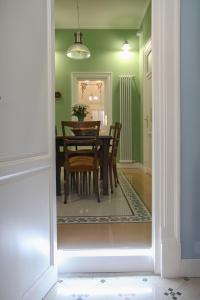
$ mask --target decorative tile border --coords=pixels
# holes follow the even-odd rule
[[[146,207],[144,203],[131,185],[126,177],[122,172],[123,171],[119,171],[119,183],[124,195],[128,202],[130,206],[133,211],[134,216],[139,220],[141,220],[141,222],[151,222],[152,218],[151,219],[151,214],[147,208]]]
[[[151,222],[151,214],[145,206],[143,202],[137,194],[123,173],[119,170],[119,183],[122,191],[129,205],[131,211],[132,211],[133,215],[123,216],[68,216],[63,216],[65,217],[58,216],[57,221],[58,224],[70,223],[79,224],[104,223],[133,223],[137,222],[138,223]]]

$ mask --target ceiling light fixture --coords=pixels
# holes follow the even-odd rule
[[[91,55],[89,50],[82,42],[82,33],[79,31],[78,31],[74,33],[75,38],[75,42],[69,47],[66,53],[67,57],[71,58],[72,59],[86,59],[90,57]],[[77,13],[78,27],[80,30],[79,15],[79,9],[78,0],[77,1]]]

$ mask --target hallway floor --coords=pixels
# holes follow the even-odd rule
[[[44,299],[47,300],[172,300],[200,300],[200,278],[192,278],[162,279],[158,276],[142,276],[115,274],[108,275],[102,274],[90,274],[89,276],[71,277],[67,277],[60,279]]]

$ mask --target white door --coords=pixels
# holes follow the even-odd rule
[[[105,72],[82,72],[78,73],[73,71],[72,76],[72,105],[78,103],[82,103],[88,106],[89,113],[85,120],[101,120],[101,126],[100,128],[101,134],[107,134],[112,123],[112,73],[108,72],[104,73]]]
[[[151,41],[149,41],[146,45],[144,49],[143,64],[144,68],[143,85],[143,162],[146,173],[147,172],[151,173],[152,165],[152,56]]]
[[[36,0],[32,1],[16,0],[0,0],[0,7],[0,134],[0,264],[1,268],[0,275],[0,299],[5,300],[30,299],[40,300],[56,280],[55,253],[55,232],[55,202],[54,157],[54,111],[52,111],[53,91],[51,66],[53,66],[52,41],[53,34],[51,16],[52,5],[51,0]]]

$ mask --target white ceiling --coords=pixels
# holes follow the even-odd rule
[[[139,28],[150,0],[79,0],[79,12],[80,28],[84,29],[137,29]],[[78,29],[77,6],[77,0],[55,0],[55,22],[56,28],[69,28]]]

